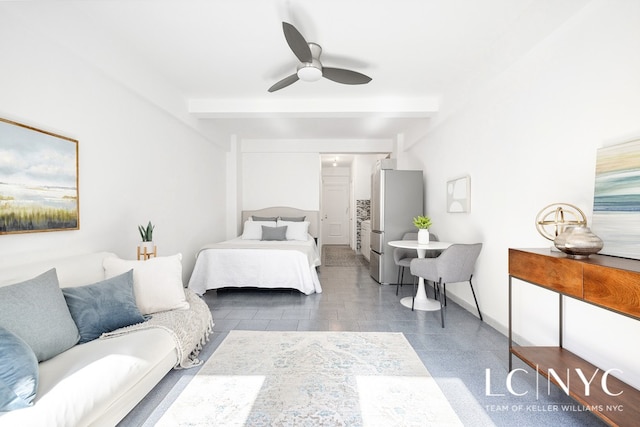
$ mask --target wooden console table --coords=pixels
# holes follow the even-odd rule
[[[593,255],[586,259],[572,259],[560,252],[553,252],[548,249],[509,249],[509,370],[512,370],[512,355],[516,356],[533,368],[559,386],[555,378],[549,378],[548,372],[550,368],[559,373],[574,372],[568,394],[581,404],[590,408],[593,413],[609,424],[615,426],[629,426],[636,425],[640,419],[640,391],[610,375],[606,379],[607,386],[611,393],[623,392],[617,396],[610,396],[601,388],[602,370],[563,348],[563,297],[567,296],[632,318],[640,320],[640,261],[601,255]],[[512,339],[512,293],[513,277],[558,293],[559,319],[559,338],[557,347],[533,347],[515,346]],[[591,383],[590,392],[587,396],[582,382],[575,374],[577,368],[581,369],[585,376],[589,378],[598,371]],[[579,383],[583,387],[575,387]]]

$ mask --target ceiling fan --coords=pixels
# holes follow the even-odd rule
[[[320,56],[322,49],[320,45],[311,42],[307,42],[298,30],[290,23],[282,22],[285,38],[289,46],[300,62],[295,73],[277,82],[268,89],[268,92],[274,92],[284,88],[294,83],[299,80],[308,81],[316,81],[323,77],[338,83],[353,85],[365,84],[371,81],[371,78],[361,73],[350,70],[338,68],[324,67],[320,61]]]

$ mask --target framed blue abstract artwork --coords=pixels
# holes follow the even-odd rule
[[[640,139],[598,149],[596,165],[593,217],[591,229],[596,234],[604,241],[604,247],[600,253],[610,255],[636,259],[640,259]]]

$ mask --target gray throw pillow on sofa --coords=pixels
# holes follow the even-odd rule
[[[110,332],[119,328],[142,322],[145,320],[137,307],[133,289],[133,269],[120,275],[87,286],[63,288],[62,291],[71,315],[77,326],[80,334],[80,343],[88,342],[100,337],[103,333]]]
[[[286,236],[287,226],[276,227],[262,226],[262,236],[261,240],[266,241],[282,241],[286,240]]]
[[[37,358],[31,348],[21,338],[4,328],[0,327],[0,412],[6,412],[31,406],[35,398],[38,384],[39,375]]]
[[[52,358],[75,345],[79,339],[79,332],[72,318],[59,285],[55,269],[52,269],[32,279],[8,286],[0,287],[0,325],[16,335],[26,342],[34,352],[39,362]]]

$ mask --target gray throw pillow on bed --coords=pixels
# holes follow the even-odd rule
[[[282,221],[297,222],[302,222],[305,220],[306,216],[303,216],[299,217],[280,217],[281,222]]]
[[[80,338],[78,330],[72,318],[59,285],[56,270],[52,269],[32,279],[8,286],[0,287],[0,325],[24,340],[33,350],[39,362],[52,358],[75,345]]]
[[[67,305],[80,333],[80,343],[88,342],[100,337],[103,333],[110,332],[119,328],[143,322],[144,318],[137,307],[133,289],[133,269],[125,273],[90,285],[62,289]]]
[[[273,221],[273,222],[277,221],[277,217],[264,217],[252,215],[252,220],[255,221]]]
[[[262,226],[262,236],[261,240],[266,241],[282,241],[286,240],[286,233],[288,226],[274,227]]]

